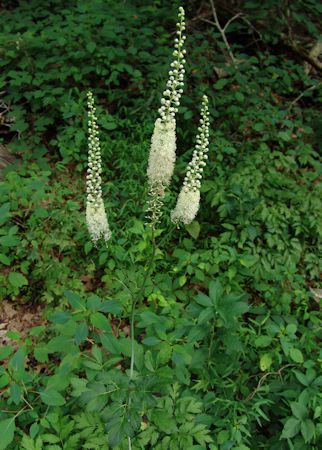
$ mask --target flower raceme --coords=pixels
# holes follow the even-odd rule
[[[176,156],[176,138],[175,129],[176,125],[175,118],[176,113],[180,104],[180,99],[183,92],[184,78],[184,67],[185,61],[184,56],[186,52],[183,48],[185,37],[183,33],[185,29],[184,14],[184,9],[180,6],[178,15],[179,19],[177,26],[177,36],[175,40],[175,49],[173,53],[174,59],[172,63],[166,88],[163,93],[159,110],[160,117],[156,120],[152,137],[147,173],[150,191],[162,198],[164,197],[164,190],[170,183],[174,168]]]
[[[87,183],[86,223],[92,240],[95,246],[99,239],[104,238],[106,245],[111,236],[102,197],[101,180],[101,153],[98,135],[98,129],[96,115],[96,109],[94,105],[94,101],[92,92],[88,92],[88,131],[89,135],[88,140],[88,145],[89,149],[88,156]]]
[[[176,207],[171,213],[171,219],[174,224],[181,222],[186,225],[192,222],[196,216],[199,208],[200,198],[200,189],[203,169],[206,163],[209,141],[209,122],[208,99],[205,94],[203,97],[201,112],[201,117],[198,129],[198,133],[196,139],[196,143],[192,159],[189,163],[184,181],[183,186],[178,197]]]

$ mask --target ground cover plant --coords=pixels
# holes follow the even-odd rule
[[[2,148],[9,148],[18,160],[2,171],[0,215],[0,449],[140,449],[318,449],[321,445],[321,403],[319,285],[321,253],[321,164],[319,158],[320,118],[319,114],[321,65],[318,54],[319,6],[314,2],[259,2],[158,2],[70,1],[51,0],[47,2],[9,2],[0,14],[0,51],[5,67],[0,76]],[[171,182],[158,159],[151,162],[153,144],[158,149],[157,118],[168,117],[170,112],[175,115],[177,157]],[[171,68],[173,79],[184,83],[175,99],[167,71],[173,60],[171,46],[176,36],[176,17],[180,4],[186,11],[184,48],[188,52]],[[88,166],[88,133],[97,119],[100,150]],[[103,199],[108,223],[97,221],[97,209],[85,213],[87,193],[97,201]],[[196,187],[193,208],[178,199],[184,197],[185,187]],[[209,144],[205,129],[208,118],[199,123],[202,98],[209,111]],[[95,100],[95,118],[87,113],[88,89]],[[164,130],[171,142],[167,147],[171,154],[175,141],[172,126]],[[201,150],[209,159],[198,159]],[[98,184],[87,185],[94,176]],[[99,163],[99,170],[87,170]]]

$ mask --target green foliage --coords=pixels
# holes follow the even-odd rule
[[[196,2],[185,1],[189,19],[187,46],[187,91],[178,115],[178,162],[172,192],[180,185],[193,142],[200,91],[208,94],[212,119],[211,143],[199,217],[183,230],[170,230],[168,213],[175,201],[175,192],[166,195],[164,219],[156,233],[157,243],[153,272],[141,296],[135,316],[135,359],[133,379],[129,382],[131,294],[141,286],[150,249],[150,231],[144,226],[145,172],[153,119],[164,86],[177,4],[169,1],[119,3],[111,1],[48,1],[46,7],[33,0],[1,13],[0,51],[5,66],[0,78],[10,127],[4,141],[21,159],[3,171],[4,179],[0,184],[0,299],[18,308],[41,303],[45,322],[30,329],[4,331],[6,342],[0,349],[0,449],[127,449],[130,436],[133,448],[178,449],[315,449],[321,447],[321,400],[319,304],[309,289],[318,285],[321,268],[321,164],[319,160],[318,74],[302,65],[286,45],[276,46],[291,29],[315,39],[319,4],[299,1],[281,5],[278,1],[245,2],[243,19],[233,21],[226,32],[239,64],[235,67],[227,65],[220,34],[212,25],[197,20]],[[113,234],[110,246],[94,249],[88,238],[84,217],[84,171],[87,154],[85,100],[88,87],[95,88],[102,146],[104,199]],[[205,2],[205,17],[212,12]]]

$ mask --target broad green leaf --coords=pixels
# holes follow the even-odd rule
[[[11,260],[4,254],[0,254],[0,262],[5,265],[9,265],[8,266],[11,264]]]
[[[64,397],[57,391],[53,389],[49,389],[40,393],[40,397],[44,403],[50,406],[61,406],[65,404],[66,402]]]
[[[10,278],[8,278],[11,285],[18,288],[22,287],[24,285],[28,285],[28,282],[26,278],[21,274],[17,272],[10,272],[9,277]]]
[[[267,353],[263,355],[262,355],[260,359],[260,369],[263,371],[265,371],[270,368],[271,364],[272,364],[272,360],[271,356]]]
[[[17,405],[20,403],[21,394],[21,390],[20,386],[14,383],[10,387],[10,396],[14,403]]]
[[[72,317],[70,313],[65,311],[57,311],[49,316],[48,319],[53,323],[62,325],[69,321],[71,318]]]
[[[201,325],[207,322],[215,317],[215,312],[213,307],[208,307],[201,311],[201,312],[198,318],[198,325]]]
[[[197,295],[193,297],[196,302],[202,306],[209,307],[213,306],[213,303],[210,297],[209,297],[203,293],[199,291]]]
[[[13,236],[1,236],[0,239],[0,245],[4,246],[5,247],[9,247],[18,245],[18,241],[17,237]]]
[[[122,311],[122,307],[119,301],[115,300],[107,300],[102,303],[99,308],[99,311],[109,313],[116,315],[120,314]]]
[[[5,346],[1,348],[0,349],[0,360],[5,358],[9,356],[12,352],[13,351],[13,347],[11,346]]]
[[[256,338],[254,343],[256,347],[266,347],[270,345],[272,341],[272,337],[263,335]]]
[[[153,336],[149,336],[151,337],[148,337],[142,340],[142,343],[147,346],[154,346],[160,343],[160,341],[157,337]]]
[[[0,443],[0,450],[5,450],[9,448],[8,446],[12,441],[14,436],[15,426],[15,422],[13,418],[9,418],[4,420],[0,422],[0,437],[1,435]]]
[[[87,300],[87,307],[92,313],[99,311],[97,310],[102,310],[100,309],[101,303],[101,299],[96,295],[92,294]]]
[[[120,352],[118,346],[118,341],[116,337],[112,334],[108,333],[105,333],[101,335],[101,342],[105,349],[106,349],[110,352],[116,354],[120,354]]]
[[[17,350],[17,352],[10,358],[10,362],[9,365],[12,369],[15,372],[19,372],[24,370],[24,365],[25,351],[23,347],[22,347]]]
[[[298,363],[303,363],[304,360],[302,352],[298,349],[294,348],[291,348],[289,353],[292,360]]]
[[[223,288],[219,280],[211,280],[209,284],[209,296],[212,300],[214,305],[217,305],[218,301],[222,298],[223,294]]]
[[[198,239],[198,237],[200,233],[200,225],[198,221],[196,219],[189,224],[184,226],[193,239]]]
[[[99,312],[95,312],[97,313],[92,314],[90,318],[90,322],[91,322],[93,326],[101,330],[106,331],[112,331],[111,325],[110,324],[106,316]]]
[[[301,420],[301,421],[307,417],[308,413],[307,407],[297,402],[291,402],[290,406],[293,414],[297,419]]]
[[[86,323],[84,321],[77,326],[75,333],[75,341],[77,346],[78,346],[87,338],[88,334],[88,327]]]
[[[294,437],[300,430],[301,422],[297,419],[293,417],[292,417],[288,419],[284,425],[281,438],[285,438],[288,439]]]
[[[65,290],[64,293],[65,297],[66,297],[70,304],[75,310],[80,311],[84,311],[86,310],[85,305],[85,301],[78,294],[68,290]]]
[[[310,442],[312,439],[315,431],[315,427],[313,422],[309,419],[305,419],[305,420],[301,422],[301,433],[306,443]]]

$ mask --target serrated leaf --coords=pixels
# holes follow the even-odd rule
[[[17,405],[20,403],[21,394],[21,390],[20,386],[16,384],[12,384],[10,387],[10,396],[14,403]]]
[[[13,439],[14,435],[15,427],[15,422],[13,418],[9,418],[4,420],[0,422],[0,437],[1,435],[0,444],[0,450],[6,450]]]
[[[199,291],[197,295],[193,297],[197,303],[201,305],[202,306],[209,307],[213,306],[213,303],[210,297],[209,297],[203,293]]]
[[[291,402],[290,406],[293,414],[297,419],[302,420],[307,417],[308,414],[307,407],[297,402]]]
[[[62,325],[69,321],[71,318],[72,317],[71,314],[65,311],[57,311],[49,316],[48,319],[53,323]]]
[[[109,333],[105,333],[101,335],[101,342],[105,349],[106,349],[112,353],[116,354],[120,354],[120,352],[118,346],[118,341],[115,336]]]
[[[115,300],[106,300],[108,301],[104,301],[99,308],[99,311],[109,313],[116,315],[120,314],[122,311],[122,307],[119,301]]]
[[[25,285],[28,285],[28,282],[26,278],[21,274],[17,272],[10,272],[9,276],[8,278],[11,285],[15,287],[19,288]]]
[[[303,363],[304,360],[302,352],[298,349],[294,348],[291,348],[289,353],[292,360],[298,363]]]
[[[88,327],[86,323],[82,322],[77,327],[75,333],[75,341],[77,346],[78,346],[87,338],[88,334]]]
[[[64,397],[57,391],[53,389],[49,389],[40,393],[40,397],[44,403],[50,406],[61,406],[65,404],[66,402]]]
[[[84,311],[86,310],[85,306],[85,302],[78,294],[68,290],[65,290],[64,293],[65,296],[69,302],[72,307],[77,311]]]
[[[215,316],[215,312],[213,308],[214,307],[209,307],[201,311],[201,312],[198,318],[198,325],[201,325],[214,318]]]
[[[153,336],[149,336],[151,337],[148,337],[142,340],[142,343],[147,346],[154,346],[160,343],[160,341],[157,337]]]
[[[272,337],[263,335],[256,338],[254,343],[256,347],[266,347],[270,345],[272,341]]]
[[[91,322],[93,326],[101,330],[106,331],[112,331],[111,325],[110,324],[106,316],[99,312],[95,312],[97,313],[92,314],[90,318],[90,322]]]
[[[300,430],[300,422],[299,420],[294,418],[295,417],[292,417],[288,419],[284,425],[281,437],[284,438],[288,439],[294,437]]]
[[[311,419],[305,419],[301,424],[301,433],[306,443],[310,442],[312,440],[315,430],[315,426]]]
[[[189,224],[184,226],[193,239],[198,239],[200,232],[200,225],[198,221],[196,219]]]
[[[11,346],[5,346],[1,348],[0,349],[0,360],[5,358],[9,356],[12,352],[13,351],[13,347]]]
[[[9,265],[11,264],[11,260],[9,259],[7,255],[3,254],[0,254],[0,262],[5,265]]]

